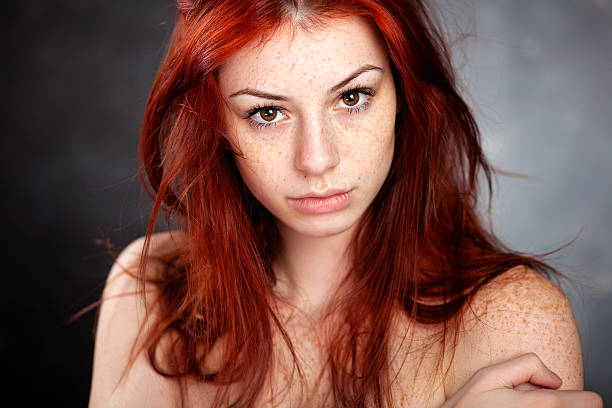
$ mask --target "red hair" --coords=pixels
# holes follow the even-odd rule
[[[278,329],[292,352],[291,342],[271,304],[271,288],[275,280],[271,266],[280,240],[271,214],[252,196],[242,181],[234,161],[234,150],[224,135],[220,109],[222,101],[216,81],[217,71],[228,57],[252,41],[268,39],[286,22],[300,29],[314,30],[330,18],[354,15],[369,19],[385,43],[392,68],[399,104],[396,121],[395,150],[390,172],[381,190],[361,219],[350,246],[352,266],[345,282],[349,290],[340,301],[346,322],[328,345],[333,393],[337,407],[392,406],[389,371],[388,335],[394,310],[400,309],[414,322],[445,325],[441,341],[479,288],[508,269],[521,264],[547,273],[551,269],[536,259],[508,251],[483,227],[476,210],[479,175],[483,174],[491,190],[491,170],[481,149],[478,129],[469,108],[458,94],[446,44],[421,0],[340,0],[336,1],[296,0],[197,0],[179,2],[179,15],[167,54],[153,86],[145,111],[140,144],[141,168],[154,192],[155,203],[147,236],[147,244],[162,209],[184,229],[187,242],[179,267],[170,265],[162,278],[154,282],[160,291],[160,312],[149,331],[141,333],[140,350],[146,349],[157,373],[184,379],[188,376],[219,385],[241,380],[243,392],[230,402],[226,387],[219,386],[215,405],[253,406],[271,368],[273,331]],[[224,364],[213,372],[207,371],[202,362],[220,336],[224,336]],[[171,363],[163,364],[156,358],[161,339],[170,333],[177,334],[172,351],[166,351]],[[140,272],[142,281],[146,280],[143,261]]]

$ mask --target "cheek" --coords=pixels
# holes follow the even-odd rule
[[[375,175],[382,173],[378,178],[386,176],[393,156],[395,137],[395,111],[386,109],[385,105],[380,107],[377,111],[373,112],[372,119],[365,124],[356,135],[359,142],[354,144],[351,148],[355,163],[360,166],[362,176]]]
[[[236,163],[242,178],[246,185],[256,198],[264,204],[272,199],[272,197],[282,193],[283,187],[287,185],[286,173],[283,169],[282,158],[278,156],[275,152],[263,149],[267,151],[253,151],[252,145],[250,149],[242,149],[244,158],[236,157]]]

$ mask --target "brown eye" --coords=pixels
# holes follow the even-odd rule
[[[343,96],[343,101],[346,105],[351,106],[352,106],[356,105],[359,101],[359,92],[351,91],[352,92],[345,93]]]
[[[265,107],[267,108],[262,108],[260,111],[260,117],[266,121],[271,121],[275,119],[277,115],[278,111],[277,109],[270,107]]]

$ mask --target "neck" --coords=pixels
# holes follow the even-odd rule
[[[347,257],[347,251],[351,237],[356,225],[341,233],[335,235],[323,237],[314,237],[300,234],[282,225],[278,225],[282,244],[280,254],[276,259],[273,266],[277,280],[276,291],[281,297],[292,305],[309,314],[316,315],[324,311],[325,307],[336,293],[340,284],[348,271],[349,263]]]

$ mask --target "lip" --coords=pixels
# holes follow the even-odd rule
[[[319,193],[317,192],[312,192],[300,197],[293,198],[289,198],[289,201],[294,208],[301,212],[309,214],[322,214],[336,211],[344,207],[350,203],[352,190],[342,190],[334,189]]]

